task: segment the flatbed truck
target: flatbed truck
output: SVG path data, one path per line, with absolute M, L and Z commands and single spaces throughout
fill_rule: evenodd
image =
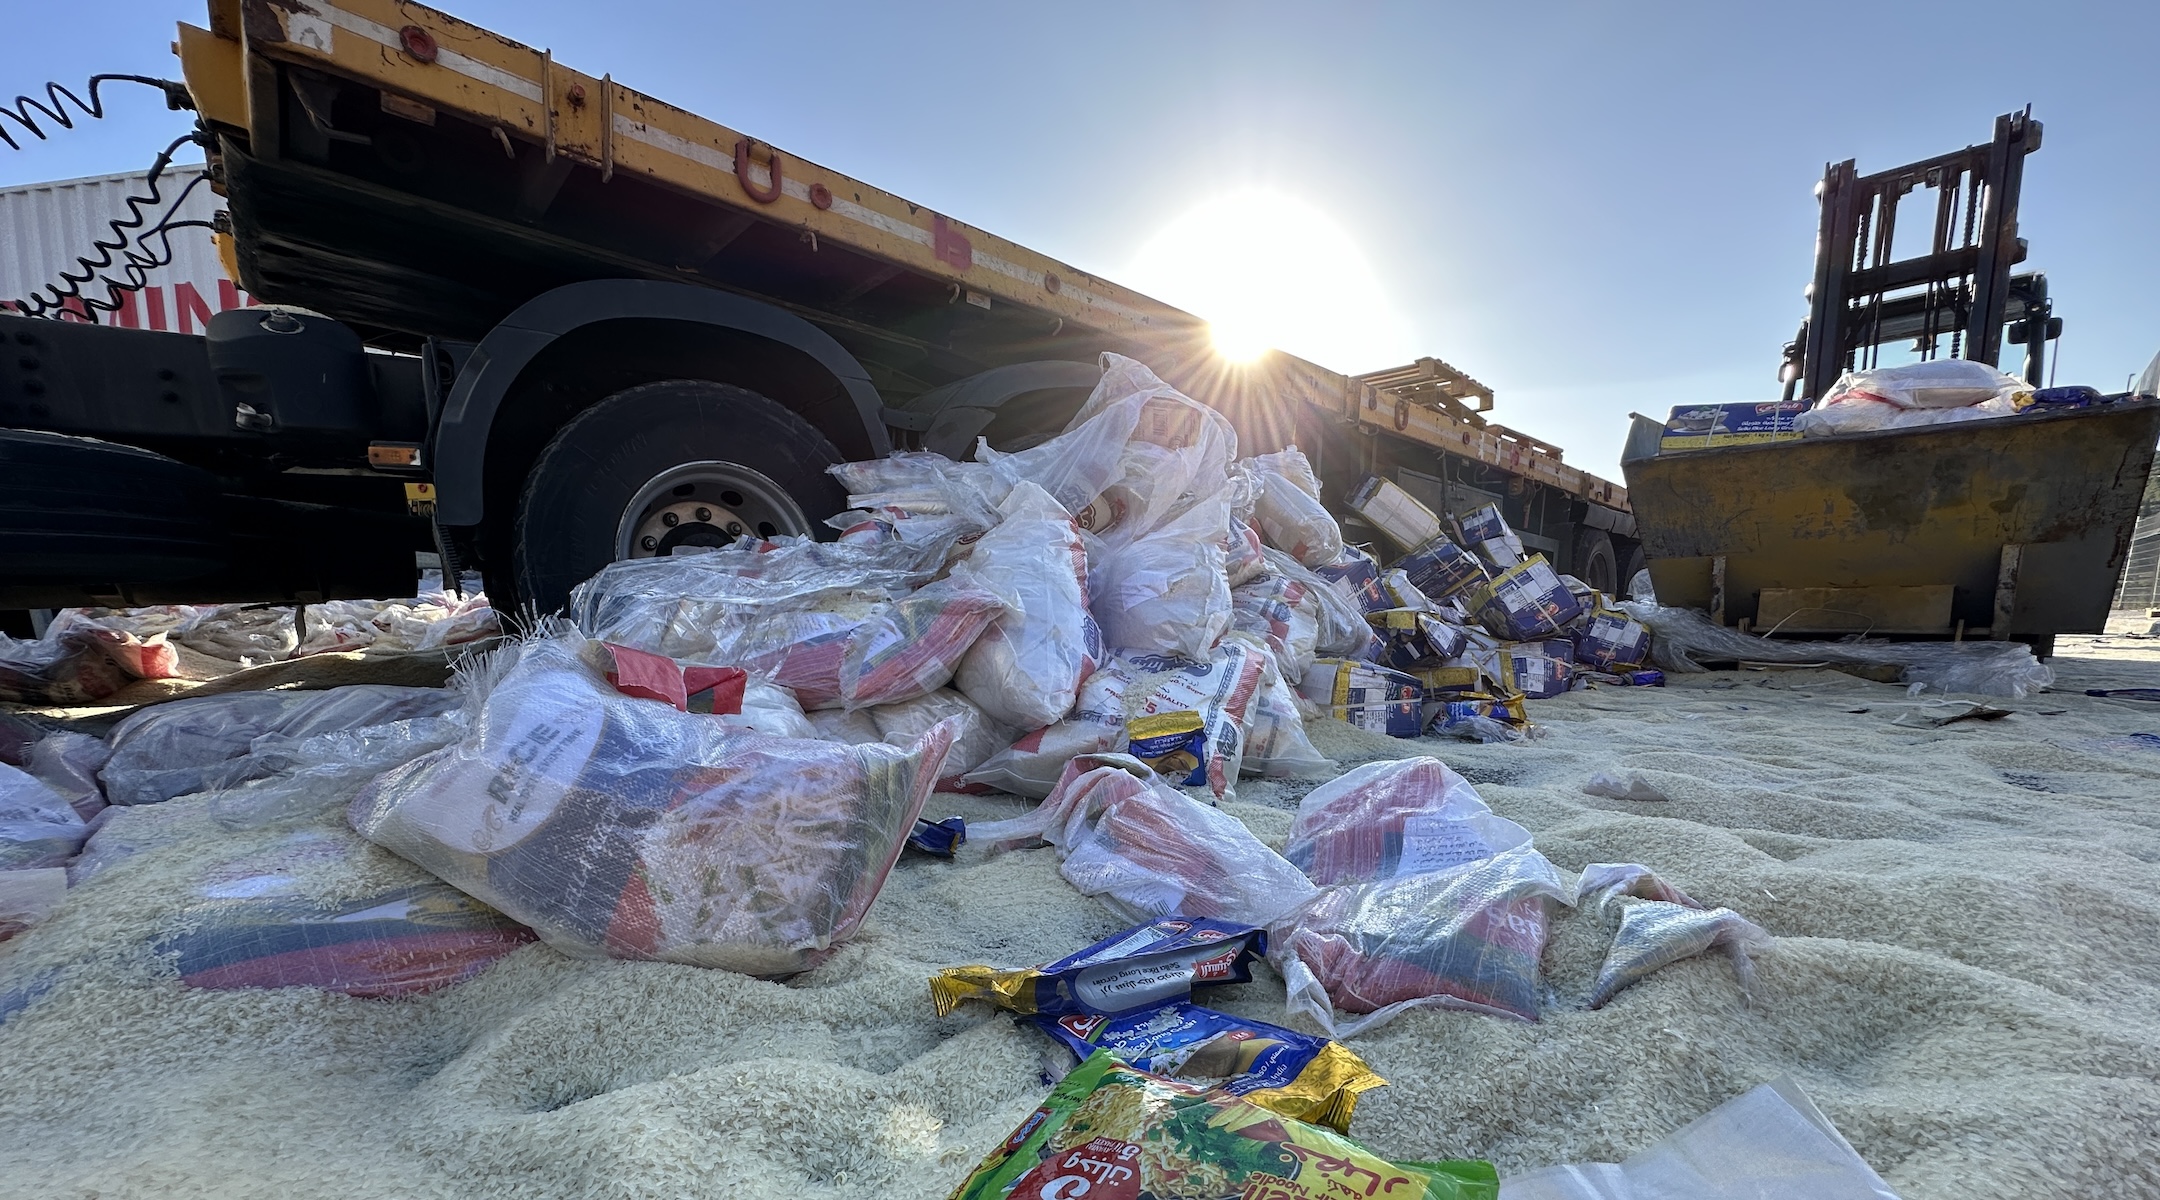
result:
M 1130 354 L 1230 417 L 1248 454 L 1299 443 L 1338 502 L 1368 474 L 1384 474 L 1444 512 L 1497 500 L 1527 543 L 1600 588 L 1617 589 L 1642 565 L 1624 489 L 1566 463 L 1556 447 L 1488 422 L 1492 390 L 1438 359 L 1353 378 L 1278 351 L 1239 365 L 1215 354 L 1200 318 L 627 87 L 408 0 L 210 0 L 206 27 L 180 26 L 174 103 L 194 109 L 227 270 L 260 306 L 218 313 L 199 337 L 110 326 L 90 304 L 0 320 L 0 608 L 378 596 L 410 593 L 417 554 L 440 554 L 448 579 L 477 570 L 498 608 L 548 611 L 605 562 L 771 534 L 817 535 L 844 499 L 826 466 L 913 447 L 966 457 L 978 437 L 1016 447 L 1056 432 L 1094 384 L 1102 351 Z

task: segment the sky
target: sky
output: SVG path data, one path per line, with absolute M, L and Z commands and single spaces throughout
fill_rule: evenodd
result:
M 2160 74 L 2160 4 L 1808 3 L 1289 4 L 1099 0 L 1085 5 L 940 2 L 729 4 L 644 0 L 445 0 L 454 14 L 952 216 L 1216 320 L 1241 344 L 1272 344 L 1349 373 L 1438 356 L 1496 389 L 1495 419 L 1565 448 L 1569 460 L 1613 479 L 1629 411 L 1777 397 L 1779 352 L 1804 315 L 1817 215 L 1811 191 L 1827 162 L 1855 158 L 1864 173 L 1988 140 L 1995 115 L 2031 104 L 2046 140 L 2027 164 L 2020 225 L 2065 322 L 2056 379 L 2117 390 L 2160 349 Z M 178 74 L 168 49 L 174 21 L 205 22 L 202 0 L 101 0 L 96 4 L 11 4 L 0 52 L 0 95 L 107 72 Z M 148 91 L 113 91 L 110 117 L 0 155 L 0 185 L 140 168 L 187 123 Z

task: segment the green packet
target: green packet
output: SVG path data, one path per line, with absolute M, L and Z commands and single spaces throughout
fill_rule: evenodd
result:
M 1035 1111 L 952 1192 L 952 1200 L 1197 1200 L 1498 1200 L 1498 1172 L 1484 1160 L 1390 1163 L 1331 1130 L 1279 1115 L 1239 1097 L 1170 1080 L 1122 1063 L 1100 1049 L 1067 1076 Z

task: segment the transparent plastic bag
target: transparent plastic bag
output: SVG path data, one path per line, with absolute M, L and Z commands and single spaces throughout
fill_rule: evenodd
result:
M 256 739 L 269 736 L 293 739 L 335 730 L 354 729 L 418 717 L 441 716 L 459 705 L 458 696 L 444 689 L 373 685 L 354 685 L 318 691 L 255 691 L 179 699 L 138 711 L 115 726 L 106 740 L 112 752 L 100 775 L 109 802 L 122 805 L 155 803 L 230 783 L 229 762 L 249 756 Z
M 1698 659 L 1785 663 L 1820 663 L 1899 666 L 1902 681 L 1936 691 L 2021 698 L 2052 685 L 2053 670 L 2033 657 L 2030 647 L 2012 641 L 1920 642 L 1847 641 L 1834 643 L 1778 640 L 1741 633 L 1715 624 L 1700 610 L 1661 606 L 1652 601 L 1623 602 L 1619 607 L 1651 630 L 1651 657 L 1655 666 L 1672 673 L 1700 673 L 1707 670 Z
M 45 736 L 30 747 L 23 765 L 24 770 L 61 796 L 86 822 L 107 805 L 97 775 L 111 755 L 110 748 L 101 740 L 84 734 L 62 731 Z
M 2006 397 L 1991 399 L 1965 407 L 1911 407 L 1854 396 L 1841 402 L 1829 404 L 1796 414 L 1792 423 L 1794 431 L 1805 437 L 1858 433 L 1936 425 L 2013 416 L 2019 412 L 2014 401 Z
M 1070 516 L 1043 489 L 1025 481 L 1015 486 L 999 510 L 1000 522 L 980 539 L 955 572 L 998 597 L 1005 608 L 961 658 L 954 676 L 955 686 L 998 721 L 1027 730 L 1053 724 L 1071 710 L 1080 687 L 1102 654 L 1101 635 L 1088 611 L 1087 554 Z
M 581 641 L 565 635 L 500 650 L 475 677 L 472 730 L 456 744 L 385 774 L 354 798 L 347 817 L 360 834 L 536 930 L 549 944 L 572 955 L 660 960 L 780 977 L 814 966 L 858 928 L 918 817 L 954 730 L 942 722 L 911 748 L 771 738 L 615 692 L 580 657 Z
M 397 998 L 433 992 L 472 977 L 534 938 L 531 931 L 456 889 L 411 872 L 413 879 L 373 884 L 357 894 L 328 898 L 309 892 L 302 880 L 312 872 L 349 870 L 377 850 L 342 830 L 297 830 L 267 849 L 206 868 L 192 900 L 177 910 L 151 949 L 172 961 L 184 987 L 202 989 L 310 987 L 362 998 Z
M 1227 581 L 1234 593 L 1237 588 L 1268 573 L 1268 563 L 1262 551 L 1262 543 L 1258 534 L 1243 520 L 1233 519 L 1230 534 L 1225 544 Z
M 1240 769 L 1244 775 L 1278 778 L 1311 778 L 1335 773 L 1339 764 L 1321 755 L 1308 738 L 1294 688 L 1290 686 L 1271 653 L 1265 661 L 1247 721 Z
M 1255 523 L 1268 542 L 1311 567 L 1331 562 L 1342 553 L 1343 541 L 1339 525 L 1321 502 L 1320 486 L 1306 457 L 1293 445 L 1275 453 L 1256 456 L 1247 460 L 1256 478 Z
M 0 944 L 41 921 L 65 901 L 68 886 L 67 871 L 57 867 L 0 870 Z M 8 1015 L 4 1004 L 0 1004 L 0 1021 Z
M 1314 895 L 1315 889 L 1296 869 L 1264 845 L 1239 820 L 1168 785 L 1138 760 L 1122 754 L 1082 756 L 1069 763 L 1048 798 L 1034 812 L 1010 821 L 971 826 L 971 838 L 1004 846 L 1049 842 L 1064 858 L 1060 873 L 1078 889 L 1135 922 L 1170 915 L 1225 919 L 1262 926 Z
M 1618 925 L 1586 1006 L 1599 1009 L 1624 989 L 1669 964 L 1722 948 L 1728 954 L 1743 998 L 1753 998 L 1753 956 L 1774 946 L 1771 935 L 1729 908 L 1705 909 L 1700 903 L 1637 864 L 1589 864 L 1578 881 L 1575 903 L 1597 918 Z
M 437 716 L 419 717 L 352 729 L 340 729 L 300 736 L 272 734 L 257 738 L 246 755 L 205 772 L 206 790 L 198 794 L 219 826 L 230 829 L 255 829 L 288 822 L 312 821 L 344 807 L 359 790 L 383 772 L 457 741 L 466 731 L 466 715 L 461 707 Z
M 1753 1088 L 1619 1164 L 1560 1164 L 1502 1180 L 1500 1200 L 1898 1200 L 1886 1183 L 1874 1172 L 1790 1077 Z
M 1451 870 L 1399 876 L 1377 882 L 1326 887 L 1309 903 L 1279 920 L 1270 930 L 1270 956 L 1287 985 L 1289 1011 L 1308 1015 L 1332 1036 L 1344 1037 L 1375 1027 L 1414 1007 L 1434 1005 L 1535 1021 L 1538 1012 L 1539 963 L 1548 930 L 1548 904 L 1570 898 L 1554 866 L 1527 844 Z M 1338 1021 L 1335 1010 L 1362 1015 Z
M 1212 540 L 1219 545 L 1227 537 L 1234 490 L 1229 474 L 1238 447 L 1235 431 L 1220 413 L 1181 394 L 1136 360 L 1105 352 L 1102 379 L 1060 435 L 1034 447 L 1008 455 L 980 442 L 975 457 L 1009 480 L 1033 480 L 1100 537 L 1125 543 L 1159 531 L 1165 523 L 1197 506 L 1209 508 Z M 1100 521 L 1081 516 L 1114 488 L 1116 494 Z
M 1202 754 L 1208 787 L 1217 798 L 1230 794 L 1241 770 L 1250 711 L 1268 656 L 1266 651 L 1241 639 L 1230 639 L 1202 660 L 1118 651 L 1084 684 L 1072 715 L 1052 726 L 1026 735 L 963 777 L 967 783 L 1023 795 L 1046 796 L 1071 760 L 1078 756 L 1122 751 L 1129 742 L 1127 723 L 1136 717 L 1173 712 L 1193 712 L 1200 716 L 1205 737 Z
M 1367 882 L 1452 868 L 1530 843 L 1531 835 L 1522 826 L 1493 814 L 1469 782 L 1436 758 L 1421 757 L 1363 764 L 1312 790 L 1300 803 L 1283 853 L 1315 882 L 1324 885 Z
M 1940 410 L 1964 408 L 2032 389 L 2023 379 L 1976 360 L 1950 358 L 1844 372 L 1819 402 L 1818 409 L 1856 401 L 1888 404 L 1905 410 Z
M 0 763 L 0 872 L 64 866 L 78 852 L 89 835 L 88 825 L 64 797 L 23 770 Z
M 950 748 L 935 773 L 941 785 L 953 781 L 1008 746 L 1018 731 L 999 722 L 966 695 L 947 687 L 908 701 L 861 710 L 870 717 L 877 736 L 872 739 L 899 746 L 914 745 L 944 721 L 954 721 Z
M 1311 596 L 1316 624 L 1315 652 L 1319 657 L 1360 655 L 1372 640 L 1372 631 L 1365 617 L 1365 608 L 1344 589 L 1324 579 L 1284 552 L 1269 547 L 1263 550 L 1272 573 L 1303 585 Z
M 1273 654 L 1284 676 L 1290 680 L 1301 679 L 1315 658 L 1320 624 L 1321 602 L 1309 585 L 1269 571 L 1232 589 L 1231 633 L 1262 639 Z
M 1092 567 L 1090 604 L 1106 647 L 1203 658 L 1230 626 L 1231 601 L 1221 540 L 1192 535 L 1180 525 L 1139 539 L 1106 547 Z
M 818 738 L 852 745 L 882 741 L 883 737 L 871 710 L 824 709 L 805 714 Z
M 710 553 L 616 562 L 572 591 L 571 607 L 579 628 L 592 637 L 686 662 L 742 668 L 792 690 L 805 709 L 872 706 L 918 697 L 947 683 L 962 656 L 1004 608 L 994 595 L 964 580 L 928 581 L 943 566 L 950 543 L 891 542 L 868 546 L 786 539 L 754 544 L 739 542 Z

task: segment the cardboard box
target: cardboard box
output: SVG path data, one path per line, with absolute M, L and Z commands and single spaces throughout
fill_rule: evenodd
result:
M 1314 573 L 1354 603 L 1366 614 L 1391 608 L 1391 602 L 1381 584 L 1378 565 L 1370 556 L 1353 547 L 1348 547 L 1334 560 L 1313 569 Z
M 1366 479 L 1349 497 L 1347 506 L 1407 551 L 1418 547 L 1443 533 L 1444 526 L 1439 517 L 1409 493 L 1388 480 L 1375 476 Z
M 1768 402 L 1678 406 L 1673 408 L 1660 438 L 1659 453 L 1706 449 L 1721 446 L 1757 444 L 1798 438 L 1792 420 L 1809 406 L 1798 400 L 1788 402 Z
M 1649 629 L 1620 612 L 1602 611 L 1592 613 L 1584 627 L 1575 636 L 1576 657 L 1579 664 L 1605 669 L 1645 662 L 1649 651 L 1650 633 Z
M 1573 645 L 1562 639 L 1510 643 L 1507 647 L 1519 693 L 1529 699 L 1547 699 L 1563 694 L 1573 686 Z
M 1443 534 L 1429 540 L 1393 564 L 1430 600 L 1440 602 L 1469 591 L 1485 583 L 1490 576 L 1482 561 Z
M 1496 634 L 1511 640 L 1530 640 L 1557 634 L 1583 610 L 1580 604 L 1542 555 L 1532 555 L 1523 563 L 1499 574 L 1473 597 L 1473 606 L 1481 621 Z
M 1384 640 L 1385 650 L 1377 661 L 1388 667 L 1404 670 L 1423 665 L 1436 664 L 1463 652 L 1468 632 L 1433 613 L 1410 609 L 1391 609 L 1368 615 L 1368 619 Z
M 1329 715 L 1364 730 L 1405 738 L 1417 737 L 1422 730 L 1423 685 L 1416 677 L 1359 660 L 1317 659 L 1306 672 L 1298 687 L 1303 696 L 1328 710 Z

